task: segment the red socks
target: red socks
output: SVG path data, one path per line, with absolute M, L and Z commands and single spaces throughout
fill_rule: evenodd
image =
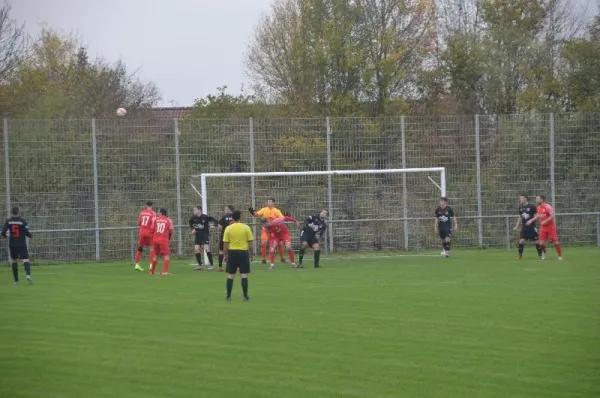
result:
M 163 274 L 168 272 L 169 264 L 170 264 L 170 260 L 166 259 L 163 261 L 163 265 L 162 272 Z
M 150 274 L 154 274 L 157 263 L 156 259 L 154 257 L 151 262 L 150 270 Z
M 139 251 L 136 251 L 135 258 L 135 263 L 137 264 L 139 263 L 141 259 L 141 254 L 143 254 Z
M 270 264 L 274 264 L 275 262 L 275 255 L 274 251 L 270 250 L 272 251 L 269 251 L 269 256 Z
M 155 257 L 155 253 L 154 250 L 151 250 L 149 254 L 150 258 L 151 263 L 153 260 L 154 262 Z
M 559 257 L 562 257 L 562 247 L 560 243 L 555 243 L 554 246 Z
M 267 255 L 267 243 L 263 243 L 265 244 L 261 244 L 261 257 L 263 261 L 266 261 Z
M 292 263 L 295 263 L 295 255 L 293 249 L 289 249 L 291 250 L 288 250 L 288 254 L 289 258 Z

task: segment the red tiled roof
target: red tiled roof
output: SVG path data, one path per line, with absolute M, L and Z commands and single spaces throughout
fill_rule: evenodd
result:
M 152 118 L 159 119 L 181 119 L 189 117 L 191 115 L 192 107 L 158 107 L 156 108 L 152 108 Z

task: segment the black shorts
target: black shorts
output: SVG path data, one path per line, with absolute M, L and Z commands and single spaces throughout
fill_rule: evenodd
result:
M 520 239 L 524 239 L 530 241 L 534 241 L 538 240 L 538 232 L 537 228 L 533 227 L 522 227 L 521 231 L 520 232 Z
M 196 232 L 195 237 L 195 245 L 202 245 L 209 244 L 210 240 L 209 239 L 209 234 Z
M 239 268 L 240 274 L 246 274 L 250 273 L 250 260 L 248 251 L 234 250 L 229 250 L 226 267 L 226 272 L 229 274 L 235 274 Z
M 306 242 L 310 248 L 311 247 L 315 245 L 319 243 L 319 240 L 315 233 L 311 230 L 307 230 L 303 229 L 301 232 L 300 237 L 300 241 L 301 243 Z
M 442 240 L 444 240 L 447 238 L 451 238 L 452 236 L 452 229 L 442 228 L 440 229 L 439 230 L 439 235 Z
M 28 248 L 25 246 L 9 246 L 10 257 L 12 260 L 23 259 L 28 259 L 29 257 Z

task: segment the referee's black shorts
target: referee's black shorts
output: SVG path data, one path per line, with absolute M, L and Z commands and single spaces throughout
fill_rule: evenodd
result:
M 239 268 L 240 274 L 246 274 L 250 273 L 250 261 L 249 252 L 246 250 L 229 250 L 228 255 L 226 267 L 226 272 L 229 274 L 235 274 Z

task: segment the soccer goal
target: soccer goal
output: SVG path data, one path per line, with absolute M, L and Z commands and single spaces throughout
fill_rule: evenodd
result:
M 232 205 L 241 210 L 245 221 L 254 225 L 257 232 L 258 222 L 250 218 L 247 207 L 257 208 L 264 207 L 268 199 L 274 198 L 278 209 L 291 212 L 293 217 L 301 221 L 309 215 L 317 213 L 325 207 L 329 210 L 328 235 L 324 242 L 327 251 L 364 252 L 387 250 L 418 250 L 426 235 L 431 238 L 433 212 L 439 201 L 439 196 L 446 196 L 446 172 L 444 167 L 424 168 L 315 171 L 208 173 L 192 177 L 199 180 L 203 211 L 215 217 L 221 214 L 225 206 Z M 292 232 L 297 243 L 300 234 Z

